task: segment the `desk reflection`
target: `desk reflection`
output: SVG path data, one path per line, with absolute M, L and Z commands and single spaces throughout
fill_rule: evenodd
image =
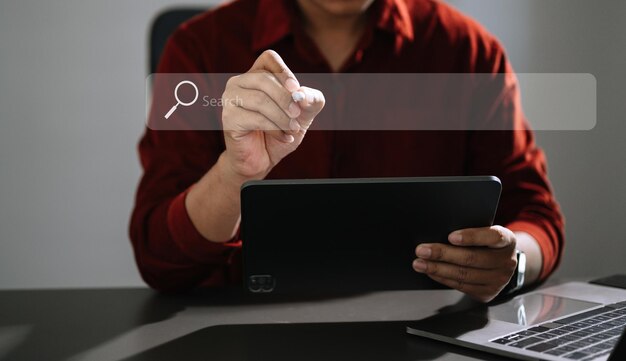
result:
M 388 322 L 309 323 L 226 325 L 207 327 L 126 359 L 126 361 L 195 360 L 245 361 L 254 360 L 293 361 L 324 360 L 324 361 L 357 359 L 362 360 L 431 360 L 443 358 L 457 359 L 463 356 L 480 360 L 502 360 L 503 358 L 406 334 L 406 321 Z

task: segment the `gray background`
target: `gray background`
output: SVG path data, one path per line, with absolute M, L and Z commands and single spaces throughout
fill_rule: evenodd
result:
M 55 0 L 0 0 L 0 288 L 82 287 L 129 286 L 142 285 L 134 264 L 127 234 L 128 219 L 140 171 L 136 153 L 136 143 L 142 131 L 147 30 L 150 21 L 157 12 L 176 3 L 164 0 L 103 1 Z M 626 2 L 618 0 L 457 0 L 451 2 L 475 17 L 502 40 L 518 72 L 574 72 L 594 74 L 598 81 L 598 124 L 592 131 L 538 133 L 538 140 L 549 156 L 551 179 L 567 219 L 567 247 L 564 262 L 557 273 L 564 276 L 600 275 L 615 272 L 625 272 L 626 238 L 621 227 L 626 214 L 626 148 L 624 144 L 626 104 L 625 80 L 626 42 L 623 20 L 626 15 Z M 191 1 L 183 4 L 210 4 L 218 1 Z

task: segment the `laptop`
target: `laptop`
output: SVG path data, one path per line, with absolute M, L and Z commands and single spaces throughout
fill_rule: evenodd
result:
M 243 243 L 243 271 L 245 290 L 254 293 L 312 294 L 322 295 L 369 292 L 379 290 L 402 290 L 446 288 L 412 269 L 416 245 L 425 242 L 446 242 L 449 232 L 464 228 L 489 226 L 493 224 L 501 191 L 501 183 L 496 177 L 486 176 L 464 177 L 267 180 L 247 182 L 241 189 L 241 205 L 242 209 L 241 236 Z
M 523 294 L 499 304 L 444 312 L 432 317 L 410 323 L 407 328 L 408 333 L 469 348 L 523 360 L 626 360 L 626 341 L 624 336 L 626 325 L 626 290 L 587 283 L 571 282 Z

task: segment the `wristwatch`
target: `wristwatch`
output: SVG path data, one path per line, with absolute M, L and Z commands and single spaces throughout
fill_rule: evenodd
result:
M 525 278 L 526 264 L 526 257 L 525 253 L 521 251 L 516 249 L 517 265 L 515 270 L 509 282 L 505 287 L 502 292 L 502 294 L 510 294 L 519 290 L 523 287 Z

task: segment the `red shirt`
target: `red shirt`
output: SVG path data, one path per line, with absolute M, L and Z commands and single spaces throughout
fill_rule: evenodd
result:
M 515 86 L 501 96 L 493 108 L 516 124 L 512 131 L 310 131 L 299 148 L 275 167 L 267 178 L 304 178 L 493 175 L 501 179 L 504 188 L 495 222 L 514 231 L 528 232 L 539 242 L 543 255 L 542 278 L 548 277 L 559 261 L 563 246 L 563 219 L 548 182 L 544 154 L 536 145 L 522 112 L 518 90 Z M 150 286 L 165 291 L 201 286 L 217 286 L 241 282 L 240 241 L 219 244 L 204 239 L 194 227 L 184 205 L 187 190 L 211 168 L 225 148 L 222 132 L 216 131 L 158 131 L 147 129 L 139 145 L 139 153 L 144 172 L 138 190 L 130 227 L 130 236 L 141 275 Z M 501 45 L 478 24 L 443 3 L 429 0 L 377 0 L 369 11 L 371 21 L 356 50 L 342 68 L 341 72 L 368 73 L 510 73 L 514 75 Z M 203 14 L 183 24 L 170 38 L 160 62 L 158 73 L 242 73 L 247 71 L 263 50 L 271 48 L 277 51 L 295 73 L 325 73 L 332 71 L 313 42 L 299 25 L 292 0 L 239 0 Z M 326 113 L 334 100 L 327 99 Z

